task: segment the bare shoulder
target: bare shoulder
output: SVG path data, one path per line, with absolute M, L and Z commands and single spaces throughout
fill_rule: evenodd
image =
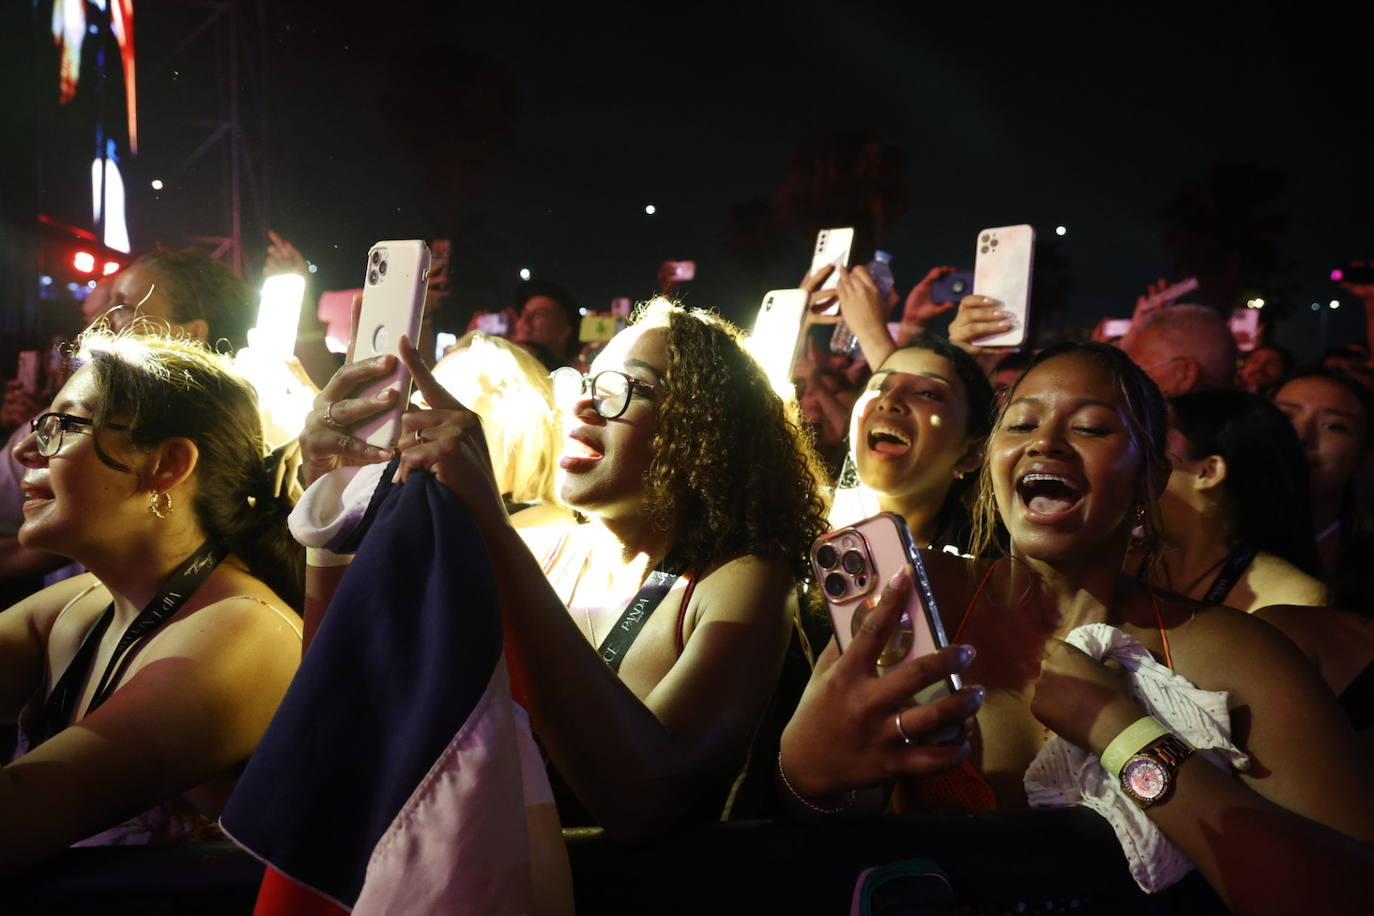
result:
M 91 573 L 84 573 L 40 590 L 0 613 L 0 625 L 6 628 L 21 627 L 46 640 L 61 612 L 85 593 L 96 591 L 100 583 Z M 108 601 L 108 596 L 101 590 L 103 601 Z
M 1255 557 L 1249 576 L 1251 589 L 1258 603 L 1251 607 L 1242 609 L 1254 611 L 1263 606 L 1278 604 L 1304 606 L 1325 606 L 1328 602 L 1327 589 L 1320 580 L 1304 572 L 1282 558 L 1272 554 L 1261 553 Z
M 1173 651 L 1181 672 L 1202 688 L 1228 691 L 1242 699 L 1254 693 L 1295 686 L 1296 682 L 1307 683 L 1314 680 L 1317 672 L 1295 643 L 1267 619 L 1228 607 L 1199 605 L 1186 623 L 1169 630 L 1176 635 Z
M 691 600 L 701 608 L 698 616 L 708 616 L 718 619 L 752 619 L 771 608 L 782 609 L 795 583 L 782 561 L 751 555 L 746 555 L 727 560 L 706 569 L 699 579 Z

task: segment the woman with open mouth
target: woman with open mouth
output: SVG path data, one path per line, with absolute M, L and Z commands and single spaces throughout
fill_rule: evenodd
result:
M 219 356 L 193 341 L 89 332 L 82 340 L 82 364 L 14 449 L 25 470 L 21 545 L 75 559 L 90 571 L 58 583 L 0 613 L 0 715 L 19 722 L 22 755 L 0 771 L 0 875 L 40 861 L 69 845 L 132 845 L 217 837 L 216 819 L 292 679 L 301 655 L 301 551 L 286 530 L 292 475 L 275 456 L 267 462 L 254 389 Z
M 1165 405 L 1155 385 L 1118 350 L 1102 345 L 1062 344 L 1039 354 L 1013 389 L 989 440 L 975 516 L 975 548 L 991 541 L 998 518 L 1010 536 L 1003 558 L 968 561 L 931 551 L 924 558 L 951 647 L 876 674 L 875 664 L 912 584 L 896 579 L 843 657 L 830 645 L 783 737 L 779 781 L 801 812 L 836 815 L 882 804 L 883 793 L 856 790 L 899 786 L 892 805 L 900 812 L 1024 808 L 1035 786 L 1028 773 L 1050 743 L 1069 760 L 1075 752 L 1090 764 L 1075 773 L 1107 792 L 1119 815 L 1178 848 L 1231 909 L 1242 912 L 1351 911 L 1365 905 L 1374 879 L 1374 793 L 1360 769 L 1354 735 L 1327 687 L 1289 641 L 1247 614 L 1157 591 L 1121 569 L 1133 528 L 1157 531 L 1155 503 L 1167 476 Z M 1162 709 L 1179 700 L 1180 682 L 1228 711 L 1195 752 Z M 1070 643 L 1090 637 L 1136 652 L 1130 669 L 1147 666 L 1172 692 L 1147 702 L 1117 663 L 1105 664 Z M 924 686 L 958 671 L 968 687 L 943 699 L 912 707 L 909 698 Z M 966 730 L 954 741 L 929 742 L 963 721 Z

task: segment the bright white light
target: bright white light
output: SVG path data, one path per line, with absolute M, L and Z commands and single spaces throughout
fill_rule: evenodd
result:
M 91 280 L 86 283 L 88 289 L 94 289 L 97 285 L 97 281 Z
M 304 278 L 297 274 L 279 274 L 264 280 L 256 326 L 249 332 L 250 344 L 267 359 L 282 359 L 293 354 L 304 289 Z
M 1328 306 L 1332 309 L 1337 309 L 1341 306 L 1339 300 L 1331 300 Z
M 531 271 L 527 268 L 520 268 L 519 275 L 522 280 L 529 280 L 531 277 Z
M 1058 236 L 1065 236 L 1067 233 L 1067 228 L 1062 225 L 1057 226 L 1055 231 Z
M 119 271 L 121 265 L 115 261 L 106 261 L 103 266 L 102 271 L 102 276 L 109 276 Z
M 1319 303 L 1311 303 L 1311 309 L 1314 311 L 1318 311 L 1321 307 Z
M 53 282 L 53 277 L 46 275 L 40 275 L 39 280 L 39 285 L 45 287 L 50 286 Z
M 649 204 L 645 206 L 644 211 L 647 215 L 652 215 L 656 213 L 656 208 L 654 204 Z
M 315 263 L 307 261 L 307 268 L 310 273 L 317 273 L 318 267 Z
M 579 315 L 585 317 L 588 313 L 586 307 L 579 307 Z
M 152 189 L 157 190 L 162 190 L 164 186 L 164 182 L 160 179 L 154 179 L 150 182 Z
M 93 217 L 96 222 L 104 221 L 103 241 L 106 246 L 127 254 L 131 249 L 125 214 L 125 192 L 121 174 L 114 157 L 113 141 L 107 146 L 107 154 L 104 160 L 97 158 L 92 161 L 91 170 L 93 201 Z
M 1258 309 L 1262 309 L 1266 304 L 1264 299 L 1260 298 L 1255 298 L 1247 301 L 1247 308 Z

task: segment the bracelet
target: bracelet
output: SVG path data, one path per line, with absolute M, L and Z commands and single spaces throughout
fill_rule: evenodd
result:
M 1112 740 L 1104 750 L 1100 759 L 1101 764 L 1108 774 L 1114 778 L 1118 778 L 1128 759 L 1133 755 L 1160 737 L 1169 734 L 1170 730 L 1152 716 L 1145 716 L 1128 726 Z
M 308 566 L 323 568 L 346 566 L 354 560 L 354 554 L 338 553 L 325 548 L 306 547 L 306 560 Z
M 777 759 L 777 772 L 781 782 L 793 799 L 815 813 L 828 816 L 836 815 L 844 812 L 852 806 L 856 797 L 856 790 L 852 788 L 846 792 L 842 804 L 836 807 L 829 808 L 818 805 L 804 797 L 789 781 L 783 768 L 782 759 L 782 753 L 780 748 Z

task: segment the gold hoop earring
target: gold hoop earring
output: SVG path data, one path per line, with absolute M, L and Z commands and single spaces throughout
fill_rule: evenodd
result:
M 150 513 L 160 519 L 165 519 L 173 510 L 173 502 L 169 492 L 160 492 L 154 490 L 149 492 L 148 504 L 147 508 Z

